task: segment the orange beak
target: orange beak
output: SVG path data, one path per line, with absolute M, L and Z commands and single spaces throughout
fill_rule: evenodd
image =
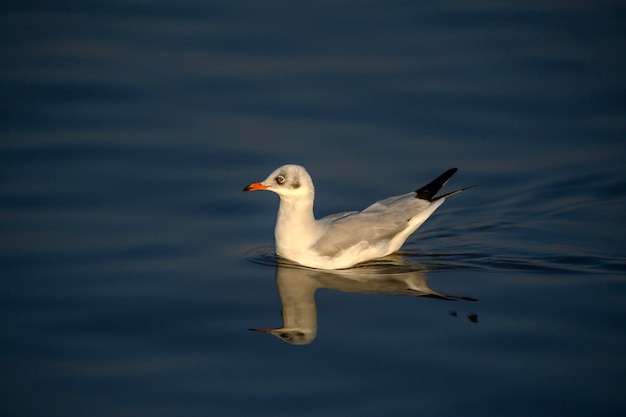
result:
M 274 330 L 272 329 L 264 329 L 250 328 L 249 331 L 265 333 L 270 333 Z
M 265 190 L 270 187 L 269 185 L 265 185 L 260 182 L 256 182 L 248 185 L 242 190 L 245 191 L 252 191 Z

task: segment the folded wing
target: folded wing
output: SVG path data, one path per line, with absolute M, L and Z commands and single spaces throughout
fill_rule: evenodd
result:
M 319 221 L 328 224 L 328 228 L 319 240 L 314 244 L 313 249 L 321 256 L 333 256 L 362 242 L 366 242 L 372 246 L 386 243 L 411 225 L 411 220 L 425 210 L 431 203 L 425 200 L 417 198 L 415 192 L 392 197 L 377 202 L 360 212 L 352 212 L 326 217 Z

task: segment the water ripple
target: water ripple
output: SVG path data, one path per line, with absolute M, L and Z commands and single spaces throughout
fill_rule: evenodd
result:
M 565 273 L 574 274 L 596 274 L 600 273 L 613 274 L 626 272 L 626 260 L 620 258 L 602 257 L 591 255 L 568 256 L 564 255 L 550 255 L 541 257 L 498 255 L 466 251 L 468 252 L 445 253 L 441 252 L 421 253 L 406 251 L 402 251 L 388 257 L 363 263 L 353 267 L 378 272 L 384 271 L 390 273 L 395 272 L 395 268 L 409 268 L 432 271 L 461 270 L 513 272 Z M 266 266 L 286 266 L 298 268 L 306 268 L 276 255 L 274 247 L 264 246 L 249 251 L 246 256 L 249 261 Z

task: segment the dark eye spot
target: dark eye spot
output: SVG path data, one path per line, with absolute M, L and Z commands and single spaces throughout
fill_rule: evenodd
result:
M 278 175 L 275 179 L 275 180 L 279 185 L 284 183 L 285 181 L 285 177 L 282 175 Z
M 289 340 L 291 339 L 291 335 L 287 333 L 283 333 L 279 336 L 285 340 Z

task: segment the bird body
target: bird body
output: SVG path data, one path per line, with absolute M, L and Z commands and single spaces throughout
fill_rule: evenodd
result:
M 437 197 L 433 197 L 456 171 L 456 168 L 449 170 L 425 186 L 413 192 L 391 197 L 378 201 L 361 211 L 346 212 L 327 216 L 318 220 L 314 216 L 313 208 L 314 198 L 314 186 L 311 178 L 305 168 L 297 165 L 284 165 L 273 172 L 262 182 L 253 183 L 245 187 L 244 191 L 269 190 L 279 195 L 280 200 L 275 229 L 276 251 L 277 255 L 311 268 L 328 269 L 343 269 L 368 260 L 384 257 L 398 250 L 412 233 L 444 202 L 446 197 L 466 189 L 462 189 Z

